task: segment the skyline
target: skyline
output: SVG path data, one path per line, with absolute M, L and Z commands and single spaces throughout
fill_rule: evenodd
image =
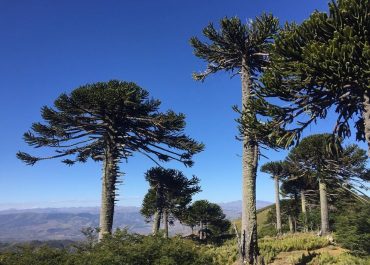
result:
M 0 134 L 3 148 L 0 173 L 0 205 L 45 202 L 55 203 L 66 206 L 68 202 L 100 202 L 101 178 L 101 164 L 90 162 L 69 167 L 57 161 L 43 161 L 32 167 L 24 165 L 14 155 L 19 150 L 40 154 L 47 153 L 47 150 L 36 150 L 27 146 L 22 139 L 22 134 L 28 130 L 32 122 L 40 121 L 40 108 L 44 105 L 50 105 L 61 93 L 70 91 L 87 83 L 117 79 L 134 82 L 149 91 L 150 95 L 162 101 L 162 110 L 172 109 L 186 114 L 186 133 L 205 144 L 205 151 L 194 157 L 195 166 L 189 169 L 175 162 L 162 164 L 166 167 L 183 170 L 188 177 L 194 174 L 201 179 L 202 192 L 196 195 L 194 199 L 207 199 L 214 202 L 238 201 L 241 197 L 241 143 L 236 140 L 237 131 L 235 120 L 237 114 L 232 111 L 231 106 L 240 103 L 240 80 L 237 76 L 232 79 L 226 74 L 219 74 L 201 83 L 191 80 L 191 73 L 204 69 L 205 64 L 195 57 L 188 42 L 191 36 L 201 36 L 202 29 L 211 21 L 216 25 L 221 17 L 237 15 L 245 22 L 264 11 L 271 12 L 280 18 L 280 22 L 291 21 L 301 22 L 315 9 L 327 11 L 327 1 L 316 3 L 298 3 L 292 0 L 257 2 L 250 6 L 251 1 L 237 1 L 232 7 L 223 1 L 216 1 L 210 10 L 206 2 L 184 1 L 175 3 L 168 0 L 159 2 L 141 1 L 133 3 L 125 3 L 111 0 L 109 6 L 98 1 L 80 2 L 65 1 L 51 4 L 46 1 L 3 3 L 0 9 L 0 32 L 3 40 L 0 44 L 0 71 L 2 78 L 3 97 L 0 111 L 4 127 Z M 148 188 L 144 178 L 144 172 L 155 164 L 141 156 L 137 155 L 129 159 L 128 163 L 122 162 L 121 169 L 125 174 L 120 185 L 118 205 L 139 206 Z M 269 176 L 258 171 L 257 188 L 257 199 L 273 202 L 273 183 Z M 335 121 L 332 115 L 305 131 L 305 135 L 322 132 L 331 132 Z M 277 152 L 269 150 L 262 153 L 272 160 L 283 160 L 288 151 Z M 260 165 L 269 160 L 261 158 Z M 357 143 L 364 149 L 365 143 Z

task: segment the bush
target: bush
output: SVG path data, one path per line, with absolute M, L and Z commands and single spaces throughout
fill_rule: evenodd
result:
M 238 240 L 234 239 L 226 242 L 221 246 L 217 246 L 219 247 L 209 245 L 207 246 L 203 246 L 203 250 L 206 255 L 211 256 L 213 260 L 212 259 L 213 264 L 221 265 L 225 265 L 234 264 L 236 261 L 238 257 L 238 248 L 237 241 Z
M 22 247 L 18 247 L 15 251 L 6 253 L 0 254 L 0 265 L 53 265 L 68 264 L 64 262 L 68 259 L 68 253 L 64 250 L 52 248 L 45 246 L 36 248 L 29 246 Z
M 335 233 L 337 242 L 354 253 L 360 255 L 370 255 L 370 204 L 358 204 L 346 208 L 341 214 L 336 217 L 335 229 L 336 233 Z
M 202 250 L 189 240 L 182 239 L 178 237 L 167 239 L 157 236 L 145 236 L 127 233 L 124 229 L 123 231 L 118 231 L 112 236 L 106 238 L 101 242 L 90 248 L 79 248 L 72 250 L 62 250 L 45 247 L 39 248 L 26 248 L 20 249 L 16 252 L 0 254 L 0 265 L 98 265 L 195 265 L 210 265 L 214 264 L 211 257 L 201 251 Z

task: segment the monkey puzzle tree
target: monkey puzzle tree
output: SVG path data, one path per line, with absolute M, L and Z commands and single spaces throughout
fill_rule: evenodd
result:
M 218 32 L 212 24 L 203 29 L 203 33 L 210 43 L 200 41 L 196 36 L 191 39 L 191 45 L 193 46 L 195 55 L 207 62 L 207 67 L 206 72 L 194 74 L 194 79 L 203 81 L 207 76 L 220 71 L 224 71 L 229 72 L 233 75 L 240 74 L 242 87 L 242 106 L 240 122 L 240 132 L 243 143 L 243 156 L 242 160 L 243 176 L 243 194 L 242 223 L 241 236 L 242 240 L 241 249 L 241 262 L 245 261 L 254 265 L 257 261 L 258 252 L 255 196 L 256 176 L 259 150 L 258 146 L 266 139 L 260 135 L 260 130 L 263 125 L 258 119 L 256 106 L 256 101 L 261 101 L 261 99 L 257 99 L 255 95 L 256 89 L 258 89 L 257 78 L 260 73 L 268 64 L 268 51 L 273 36 L 278 29 L 278 20 L 271 15 L 264 14 L 249 24 L 244 24 L 237 18 L 225 18 L 220 21 L 221 28 Z
M 166 112 L 159 112 L 160 100 L 149 99 L 149 93 L 133 83 L 114 80 L 85 85 L 74 90 L 69 94 L 62 94 L 54 101 L 54 108 L 44 106 L 41 110 L 44 123 L 37 122 L 32 124 L 31 130 L 24 134 L 24 139 L 29 145 L 37 148 L 42 147 L 48 147 L 54 151 L 54 155 L 43 157 L 33 156 L 23 152 L 18 152 L 17 157 L 29 165 L 33 165 L 37 162 L 45 159 L 64 158 L 63 162 L 68 165 L 72 165 L 77 162 L 85 162 L 90 158 L 95 161 L 103 161 L 102 193 L 100 217 L 100 239 L 106 234 L 111 233 L 113 222 L 114 206 L 116 198 L 116 185 L 120 174 L 119 163 L 121 159 L 127 159 L 135 152 L 141 153 L 154 161 L 163 161 L 176 160 L 188 166 L 193 165 L 192 156 L 203 150 L 203 145 L 190 138 L 184 134 L 185 122 L 185 115 L 176 113 L 170 110 Z
M 309 213 L 307 209 L 308 195 L 310 195 L 312 201 L 316 202 L 317 192 L 318 188 L 316 179 L 311 176 L 307 176 L 301 172 L 293 171 L 290 170 L 291 166 L 286 163 L 287 170 L 287 174 L 282 180 L 281 189 L 282 195 L 290 197 L 290 208 L 288 212 L 290 216 L 290 221 L 292 218 L 292 223 L 296 221 L 299 217 L 299 204 L 298 200 L 300 196 L 301 214 L 304 232 L 308 230 L 308 221 Z
M 366 152 L 355 145 L 350 145 L 344 148 L 341 147 L 341 142 L 337 140 L 337 147 L 332 146 L 332 135 L 328 134 L 318 134 L 304 138 L 296 147 L 292 149 L 288 156 L 287 161 L 298 166 L 302 176 L 310 177 L 316 180 L 319 186 L 321 217 L 321 229 L 323 234 L 329 233 L 328 210 L 328 196 L 327 192 L 328 188 L 349 191 L 358 198 L 363 198 L 357 194 L 361 193 L 361 189 L 365 188 L 364 183 L 369 180 L 369 169 L 366 168 L 367 159 Z
M 355 129 L 357 140 L 367 141 L 370 150 L 370 32 L 370 0 L 340 0 L 329 3 L 329 14 L 316 11 L 300 25 L 292 24 L 287 24 L 276 39 L 271 58 L 272 64 L 264 74 L 262 80 L 265 86 L 261 95 L 265 97 L 276 97 L 283 101 L 284 111 L 276 113 L 275 119 L 281 124 L 289 125 L 287 137 L 299 139 L 303 129 L 318 119 L 325 118 L 330 110 L 334 110 L 338 114 L 336 123 L 333 132 L 343 138 L 350 136 L 353 129 Z M 290 123 L 297 121 L 298 126 L 294 129 Z M 354 121 L 354 127 L 350 122 Z
M 315 178 L 311 172 L 302 172 L 300 164 L 298 160 L 290 159 L 291 160 L 286 159 L 284 162 L 286 174 L 282 180 L 282 184 L 281 189 L 284 195 L 289 195 L 295 198 L 300 196 L 301 202 L 301 214 L 303 225 L 304 231 L 308 231 L 308 215 L 307 206 L 308 196 L 311 196 L 313 199 L 317 197 L 316 194 L 318 189 L 317 182 Z
M 285 163 L 281 161 L 272 161 L 274 162 L 269 162 L 262 165 L 261 170 L 262 172 L 266 173 L 271 174 L 274 180 L 275 189 L 275 193 L 276 223 L 276 227 L 278 234 L 281 234 L 282 230 L 281 216 L 280 205 L 280 196 L 279 179 L 283 177 L 284 176 L 286 172 L 285 167 Z
M 222 209 L 218 204 L 212 203 L 206 200 L 197 200 L 188 208 L 183 215 L 189 217 L 183 220 L 186 225 L 188 220 L 190 221 L 189 225 L 193 226 L 195 222 L 199 227 L 199 232 L 198 230 L 200 240 L 205 240 L 210 233 L 217 230 L 223 232 L 227 231 L 230 225 L 230 222 L 226 218 L 225 214 L 223 213 Z
M 160 220 L 162 216 L 165 230 L 165 237 L 168 237 L 168 230 L 169 218 L 173 223 L 174 219 L 179 219 L 186 208 L 191 202 L 192 196 L 200 191 L 199 180 L 195 175 L 191 179 L 187 179 L 181 171 L 170 169 L 166 169 L 159 167 L 155 167 L 148 170 L 145 174 L 145 178 L 149 183 L 150 187 L 144 198 L 141 211 L 142 215 L 149 219 L 154 216 L 153 231 L 153 235 L 157 234 L 160 227 Z
M 290 152 L 287 158 L 288 163 L 299 165 L 302 175 L 309 175 L 316 179 L 319 184 L 321 217 L 321 231 L 325 236 L 329 231 L 329 223 L 327 193 L 327 184 L 331 177 L 328 166 L 330 161 L 338 161 L 339 154 L 336 148 L 332 150 L 328 150 L 328 144 L 332 139 L 331 134 L 317 134 L 305 138 L 294 148 Z

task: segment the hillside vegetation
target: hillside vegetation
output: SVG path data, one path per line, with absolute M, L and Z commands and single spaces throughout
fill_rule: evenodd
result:
M 124 230 L 119 230 L 112 237 L 108 237 L 100 243 L 92 244 L 88 241 L 65 249 L 59 249 L 47 247 L 37 247 L 27 246 L 19 247 L 16 251 L 0 254 L 0 265 L 27 265 L 31 264 L 42 265 L 125 265 L 236 265 L 238 255 L 236 239 L 230 240 L 219 246 L 198 244 L 189 239 L 177 237 L 166 239 L 161 236 L 146 236 L 131 234 Z M 286 235 L 279 237 L 266 237 L 259 240 L 261 254 L 266 264 L 283 265 L 297 265 L 301 264 L 316 265 L 326 264 L 349 265 L 369 265 L 370 257 L 356 257 L 347 250 L 335 245 L 331 245 L 329 240 L 324 237 L 319 237 L 311 233 L 298 233 L 291 235 Z
M 166 239 L 161 234 L 157 236 L 146 236 L 135 234 L 131 234 L 126 230 L 118 230 L 111 236 L 106 238 L 100 243 L 96 243 L 96 234 L 90 233 L 84 242 L 67 245 L 63 247 L 36 244 L 20 245 L 0 254 L 0 265 L 27 265 L 32 264 L 39 265 L 68 265 L 154 265 L 236 265 L 238 259 L 237 238 L 232 239 L 219 244 L 206 244 L 199 242 L 196 238 L 188 239 L 178 236 Z M 314 265 L 334 264 L 341 265 L 370 265 L 370 255 L 355 256 L 355 252 L 349 250 L 336 243 L 331 243 L 331 236 L 325 237 L 319 237 L 314 232 L 304 233 L 286 234 L 278 237 L 272 236 L 266 236 L 259 239 L 260 252 L 265 264 L 280 265 L 297 265 L 301 264 Z M 259 224 L 258 231 L 262 231 L 268 224 L 269 220 L 268 216 L 275 207 L 269 206 L 259 210 L 257 215 Z M 236 220 L 237 228 L 240 224 L 240 220 Z

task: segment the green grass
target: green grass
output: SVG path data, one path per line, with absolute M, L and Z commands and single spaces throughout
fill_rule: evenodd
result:
M 268 213 L 272 210 L 273 205 L 268 205 L 270 206 L 267 206 L 258 210 L 257 211 L 257 227 L 258 233 L 264 227 L 266 222 L 267 222 Z M 236 224 L 238 231 L 240 231 L 241 227 L 241 219 L 237 219 L 232 222 Z
M 261 254 L 264 258 L 265 262 L 269 262 L 273 260 L 279 252 L 286 252 L 298 250 L 312 250 L 324 247 L 329 245 L 329 241 L 323 237 L 317 237 L 316 235 L 309 233 L 303 233 L 299 234 L 291 234 L 283 236 L 278 238 L 274 237 L 266 237 L 259 240 L 259 245 Z
M 348 253 L 345 253 L 335 257 L 325 253 L 322 254 L 317 256 L 310 261 L 307 265 L 359 265 L 370 265 L 370 258 L 362 258 L 353 256 Z
M 286 235 L 278 238 L 274 237 L 266 237 L 259 240 L 260 252 L 266 263 L 272 262 L 280 252 L 302 251 L 308 251 L 312 253 L 313 250 L 324 248 L 329 246 L 329 241 L 324 237 L 319 237 L 311 233 L 298 233 L 296 234 Z M 351 255 L 348 253 L 344 253 L 337 257 L 333 257 L 326 253 L 321 254 L 317 253 L 309 258 L 307 253 L 306 256 L 303 252 L 300 256 L 291 257 L 289 264 L 299 264 L 322 265 L 327 264 L 350 265 L 370 265 L 369 259 L 356 257 Z M 233 265 L 236 261 L 238 257 L 237 240 L 229 240 L 223 245 L 218 247 L 212 246 L 204 246 L 203 250 L 208 256 L 212 256 L 214 264 L 225 265 Z M 305 260 L 307 260 L 311 262 L 306 264 Z

